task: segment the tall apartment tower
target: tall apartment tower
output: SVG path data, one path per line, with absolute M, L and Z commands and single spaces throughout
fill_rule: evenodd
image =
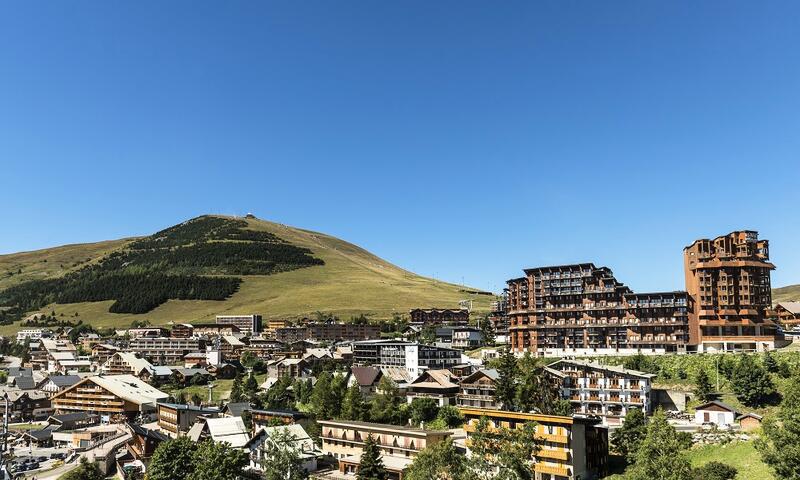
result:
M 753 350 L 761 351 L 775 348 L 783 339 L 771 314 L 771 294 L 770 273 L 775 267 L 769 260 L 768 240 L 759 240 L 757 231 L 736 231 L 710 240 L 700 238 L 684 249 L 684 264 L 686 289 L 693 302 L 689 315 L 690 344 L 696 345 L 698 352 L 708 351 Z
M 624 354 L 644 350 L 654 353 L 684 351 L 689 340 L 687 310 L 688 298 L 685 292 L 635 293 L 616 279 L 609 268 L 587 263 L 524 269 L 525 276 L 507 281 L 507 313 L 509 321 L 509 338 L 512 351 L 518 354 L 529 352 L 541 355 L 588 354 Z

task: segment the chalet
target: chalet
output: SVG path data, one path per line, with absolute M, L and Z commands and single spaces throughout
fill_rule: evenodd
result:
M 779 323 L 787 329 L 793 329 L 799 325 L 800 325 L 800 302 L 781 302 L 776 305 L 775 310 Z
M 138 378 L 143 379 L 151 374 L 153 370 L 153 366 L 149 361 L 133 352 L 115 352 L 100 368 L 100 373 L 106 375 L 132 375 Z
M 269 377 L 278 378 L 287 377 L 298 378 L 305 377 L 310 375 L 310 366 L 304 359 L 285 358 L 268 363 L 267 372 Z
M 208 366 L 208 356 L 206 352 L 190 352 L 184 356 L 184 368 L 200 368 Z
M 416 398 L 431 398 L 435 400 L 440 407 L 455 404 L 456 397 L 460 389 L 458 381 L 452 373 L 448 370 L 426 370 L 417 378 L 408 385 L 406 396 L 409 404 Z
M 497 400 L 495 395 L 496 383 L 499 377 L 499 373 L 494 369 L 482 369 L 462 379 L 460 383 L 460 390 L 456 399 L 458 407 L 469 407 L 489 409 L 498 409 L 501 407 Z
M 221 363 L 216 365 L 211 365 L 206 367 L 207 371 L 217 379 L 231 379 L 235 377 L 239 369 L 234 365 L 230 363 Z
M 59 413 L 84 412 L 99 413 L 104 421 L 120 420 L 126 417 L 132 418 L 143 412 L 155 411 L 157 402 L 165 400 L 169 396 L 132 375 L 99 375 L 85 378 L 76 384 L 54 395 L 51 400 L 53 408 Z
M 373 396 L 376 392 L 377 386 L 382 376 L 382 370 L 376 367 L 365 367 L 355 366 L 351 368 L 351 377 L 348 386 L 352 386 L 352 384 L 357 384 L 362 394 L 366 397 Z
M 80 381 L 81 377 L 77 375 L 51 375 L 40 382 L 37 386 L 38 389 L 46 393 L 50 397 L 72 386 Z
M 154 429 L 149 429 L 134 423 L 129 423 L 125 425 L 131 435 L 131 439 L 127 444 L 128 451 L 134 459 L 146 462 L 150 459 L 157 448 L 160 444 L 170 439 L 170 437 L 159 431 Z
M 98 343 L 93 346 L 91 350 L 93 359 L 97 363 L 101 365 L 105 364 L 111 356 L 120 351 L 119 347 L 110 344 L 104 343 Z

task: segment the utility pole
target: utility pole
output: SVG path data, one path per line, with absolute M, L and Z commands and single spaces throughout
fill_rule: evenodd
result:
M 216 387 L 216 385 L 212 383 L 209 383 L 208 386 L 208 404 L 211 405 L 212 403 L 212 389 Z

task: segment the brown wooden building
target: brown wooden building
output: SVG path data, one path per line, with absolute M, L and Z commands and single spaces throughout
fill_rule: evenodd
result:
M 767 240 L 759 240 L 756 231 L 736 231 L 711 240 L 705 239 L 697 240 L 684 249 L 684 267 L 687 291 L 693 302 L 689 314 L 690 343 L 697 346 L 698 351 L 768 350 L 783 345 L 783 339 L 771 314 L 771 288 L 770 273 L 775 267 L 769 260 L 769 244 Z

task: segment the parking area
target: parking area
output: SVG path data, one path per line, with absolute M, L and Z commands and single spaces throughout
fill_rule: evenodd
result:
M 20 441 L 12 441 L 9 446 L 12 457 L 9 462 L 9 472 L 13 474 L 19 474 L 23 473 L 28 474 L 48 470 L 60 464 L 70 454 L 70 449 L 65 447 L 42 447 L 30 446 Z

